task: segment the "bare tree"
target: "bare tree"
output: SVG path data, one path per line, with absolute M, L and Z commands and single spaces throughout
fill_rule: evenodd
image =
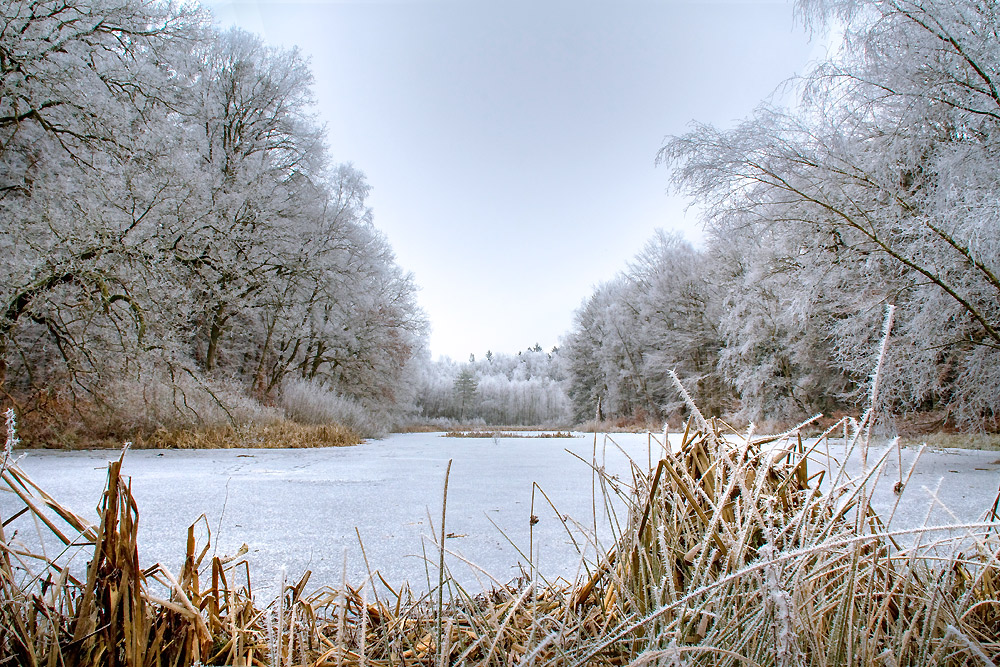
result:
M 171 77 L 156 58 L 192 47 L 201 38 L 203 17 L 196 12 L 137 2 L 5 2 L 0 38 L 0 213 L 4 225 L 0 248 L 4 256 L 0 293 L 0 386 L 4 385 L 11 360 L 26 372 L 21 380 L 52 368 L 36 362 L 40 356 L 81 381 L 112 357 L 103 353 L 108 344 L 121 350 L 140 342 L 156 319 L 148 310 L 149 254 L 140 241 L 174 191 L 169 179 L 153 182 L 138 177 L 164 155 L 150 126 L 163 124 L 175 91 Z

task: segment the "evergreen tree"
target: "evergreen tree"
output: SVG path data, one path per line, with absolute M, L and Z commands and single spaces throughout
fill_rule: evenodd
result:
M 470 366 L 466 366 L 461 370 L 456 379 L 454 385 L 454 389 L 456 396 L 456 401 L 460 407 L 459 419 L 464 421 L 468 411 L 473 407 L 478 389 L 478 381 L 474 369 Z

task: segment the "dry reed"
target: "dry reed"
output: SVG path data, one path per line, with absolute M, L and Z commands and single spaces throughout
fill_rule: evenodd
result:
M 256 448 L 303 448 L 348 446 L 358 444 L 362 439 L 355 431 L 342 425 L 334 423 L 318 425 L 299 423 L 287 420 L 280 420 L 269 423 L 256 423 L 238 426 L 224 425 L 197 429 L 157 430 L 148 435 L 139 435 L 131 441 L 134 448 L 161 449 L 165 448 L 194 449 Z

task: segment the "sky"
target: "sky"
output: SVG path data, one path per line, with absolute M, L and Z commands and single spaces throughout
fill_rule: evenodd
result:
M 694 121 L 725 127 L 735 124 L 826 51 L 795 22 L 791 3 L 783 1 L 643 0 L 302 0 L 296 1 L 210 0 L 206 3 L 222 27 L 238 26 L 260 35 L 270 45 L 299 48 L 311 61 L 318 111 L 334 161 L 351 163 L 368 176 L 375 224 L 389 239 L 401 267 L 413 274 L 419 303 L 430 323 L 429 352 L 461 361 L 490 351 L 513 353 L 537 344 L 549 350 L 573 327 L 573 315 L 594 288 L 622 271 L 658 228 L 676 232 L 698 245 L 703 239 L 696 206 L 669 191 L 669 171 L 654 161 L 667 136 L 684 134 Z

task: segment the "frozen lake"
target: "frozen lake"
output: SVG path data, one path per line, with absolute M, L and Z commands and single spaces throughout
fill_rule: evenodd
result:
M 592 468 L 566 450 L 589 462 L 594 455 L 593 435 L 569 439 L 487 438 L 446 438 L 439 434 L 398 434 L 354 447 L 298 450 L 138 450 L 127 453 L 122 471 L 130 478 L 139 510 L 139 549 L 143 567 L 158 561 L 177 573 L 185 551 L 187 527 L 203 515 L 212 529 L 212 553 L 231 555 L 246 543 L 255 592 L 267 596 L 283 569 L 295 580 L 307 569 L 313 572 L 308 588 L 340 584 L 346 551 L 348 582 L 358 587 L 368 576 L 359 543 L 359 534 L 370 565 L 395 587 L 407 580 L 414 589 L 427 589 L 427 571 L 436 582 L 437 552 L 431 536 L 440 532 L 441 505 L 447 462 L 453 460 L 448 493 L 447 534 L 448 562 L 457 581 L 476 590 L 489 586 L 491 576 L 502 584 L 520 574 L 532 544 L 542 576 L 572 579 L 580 570 L 581 550 L 589 561 L 595 559 Z M 900 500 L 891 528 L 978 521 L 993 503 L 1000 482 L 1000 453 L 963 450 L 937 450 L 924 453 Z M 19 465 L 57 501 L 96 522 L 96 509 L 106 480 L 107 462 L 119 456 L 113 451 L 64 452 L 31 450 Z M 629 455 L 643 470 L 661 454 L 643 433 L 598 436 L 597 464 L 630 483 Z M 895 454 L 890 458 L 873 503 L 887 517 L 898 500 L 891 490 L 900 470 Z M 613 544 L 613 532 L 599 500 L 597 527 L 601 552 Z M 15 528 L 27 542 L 35 531 L 31 521 L 23 516 L 6 528 L 8 537 Z M 7 519 L 21 502 L 8 492 L 0 494 L 0 514 Z M 533 512 L 539 520 L 531 525 L 533 482 L 549 496 L 557 511 L 535 490 Z M 571 539 L 558 515 L 580 522 Z M 915 450 L 903 450 L 905 475 Z M 933 492 L 948 509 L 932 501 Z M 835 440 L 830 454 L 839 456 Z
M 594 436 L 567 438 L 453 438 L 426 434 L 397 434 L 354 447 L 289 450 L 262 449 L 129 451 L 122 472 L 130 477 L 139 512 L 139 544 L 141 564 L 161 562 L 176 572 L 183 561 L 188 527 L 204 514 L 212 532 L 212 554 L 233 555 L 245 542 L 256 592 L 272 587 L 283 567 L 296 580 L 307 568 L 313 572 L 309 587 L 341 583 L 346 549 L 348 582 L 357 587 L 368 575 L 358 539 L 360 535 L 369 564 L 394 585 L 408 580 L 414 589 L 426 589 L 427 571 L 423 554 L 425 548 L 435 584 L 438 558 L 432 535 L 440 535 L 441 503 L 448 460 L 453 460 L 448 491 L 447 548 L 460 556 L 447 558 L 457 580 L 476 589 L 488 587 L 490 575 L 503 584 L 518 575 L 532 544 L 544 576 L 573 578 L 579 568 L 580 554 L 552 507 L 536 490 L 534 512 L 539 521 L 531 526 L 533 482 L 546 493 L 561 515 L 572 517 L 590 530 L 575 530 L 577 543 L 591 562 L 595 557 L 591 467 L 565 451 L 569 450 L 589 462 L 594 457 Z M 97 523 L 96 509 L 106 482 L 107 463 L 119 456 L 114 451 L 31 451 L 19 464 L 28 475 L 59 502 Z M 631 481 L 629 459 L 612 442 L 599 435 L 598 465 Z M 614 441 L 645 467 L 650 457 L 647 435 L 612 435 Z M 613 538 L 601 503 L 597 524 L 602 551 L 612 546 Z M 6 517 L 21 503 L 9 493 L 0 493 L 0 511 Z M 14 523 L 24 535 L 35 533 L 26 517 Z M 462 563 L 463 557 L 486 573 Z

